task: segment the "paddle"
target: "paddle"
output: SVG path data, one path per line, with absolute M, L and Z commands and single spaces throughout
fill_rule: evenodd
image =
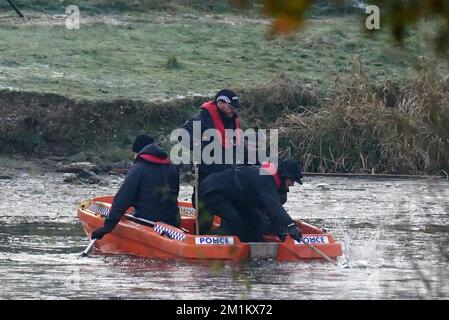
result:
M 129 214 L 125 214 L 126 217 L 131 220 L 137 222 L 141 223 L 148 226 L 154 227 L 155 223 L 152 221 L 136 217 L 133 216 Z M 97 240 L 98 239 L 92 239 L 87 247 L 80 255 L 82 257 L 86 257 L 94 245 Z
M 82 257 L 86 257 L 91 249 L 94 245 L 97 240 L 98 239 L 92 239 L 87 247 L 80 255 Z
M 157 224 L 155 222 L 148 220 L 142 218 L 136 217 L 130 214 L 125 214 L 126 217 L 130 220 L 135 222 L 140 223 L 147 226 L 153 227 Z
M 322 257 L 329 262 L 330 262 L 335 265 L 339 265 L 337 263 L 321 251 L 315 247 L 308 243 L 304 241 L 303 237 L 301 235 L 301 242 L 305 245 L 311 250 L 318 254 Z M 299 223 L 299 225 L 303 222 L 299 219 L 296 219 L 295 222 L 298 226 Z
M 329 262 L 330 262 L 335 265 L 339 265 L 337 263 L 321 251 L 312 245 L 306 242 L 305 242 L 303 237 L 301 237 L 301 240 L 302 244 L 306 245 L 309 249 L 320 255 L 322 257 Z

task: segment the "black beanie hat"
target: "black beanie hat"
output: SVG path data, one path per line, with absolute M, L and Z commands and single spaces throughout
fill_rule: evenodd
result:
M 148 135 L 140 135 L 136 137 L 132 147 L 132 151 L 135 153 L 139 153 L 144 147 L 150 144 L 154 143 L 154 138 Z
M 298 161 L 290 160 L 280 160 L 279 163 L 279 172 L 282 178 L 283 177 L 287 177 L 300 184 L 302 184 L 301 178 L 303 177 L 302 172 L 302 168 L 299 162 Z

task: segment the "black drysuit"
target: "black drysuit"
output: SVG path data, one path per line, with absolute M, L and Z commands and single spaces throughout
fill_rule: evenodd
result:
M 138 155 L 133 165 L 129 170 L 123 183 L 114 198 L 110 212 L 104 223 L 106 229 L 112 230 L 129 207 L 133 206 L 135 210 L 134 216 L 156 222 L 160 221 L 178 227 L 180 224 L 180 215 L 177 202 L 179 191 L 179 173 L 177 167 L 170 163 L 166 153 L 156 145 L 152 144 L 145 147 Z
M 206 217 L 212 214 L 219 215 L 224 221 L 224 228 L 227 234 L 239 236 L 241 240 L 246 242 L 253 241 L 260 241 L 266 225 L 261 211 L 267 215 L 276 234 L 281 235 L 293 221 L 281 204 L 281 196 L 285 199 L 286 192 L 284 188 L 280 187 L 278 188 L 272 175 L 259 175 L 260 168 L 255 166 L 245 166 L 230 169 L 210 175 L 200 184 L 200 189 L 205 208 L 200 213 L 200 226 L 204 218 L 207 221 Z M 207 229 L 207 223 L 205 222 L 202 229 Z M 282 179 L 281 186 L 285 185 L 285 180 Z
M 200 112 L 189 119 L 180 127 L 186 129 L 190 136 L 190 145 L 184 145 L 193 151 L 193 144 L 201 144 L 201 151 L 209 144 L 214 141 L 212 138 L 211 141 L 200 141 L 194 140 L 193 127 L 194 121 L 199 121 L 201 124 L 201 137 L 203 137 L 205 131 L 209 129 L 216 129 L 210 113 L 205 109 L 201 108 Z M 200 182 L 204 179 L 210 174 L 215 172 L 219 172 L 232 167 L 232 164 L 224 164 L 225 156 L 225 149 L 223 146 L 222 151 L 222 164 L 207 164 L 201 163 L 199 166 L 199 180 Z M 228 118 L 219 111 L 220 117 L 225 129 L 230 129 L 235 130 L 235 114 L 233 118 Z M 235 158 L 236 148 L 234 147 L 233 153 Z

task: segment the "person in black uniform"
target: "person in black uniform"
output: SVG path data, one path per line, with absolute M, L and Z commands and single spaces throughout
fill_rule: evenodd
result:
M 184 145 L 188 148 L 193 151 L 193 144 L 201 144 L 201 151 L 209 144 L 215 140 L 207 141 L 196 141 L 193 131 L 195 122 L 201 123 L 201 137 L 205 137 L 205 131 L 209 129 L 215 129 L 220 133 L 221 137 L 220 143 L 222 147 L 222 162 L 217 164 L 216 163 L 208 164 L 201 163 L 199 167 L 199 180 L 201 181 L 213 172 L 219 172 L 225 169 L 232 167 L 233 164 L 224 164 L 225 150 L 229 148 L 234 148 L 233 153 L 235 156 L 235 147 L 243 143 L 243 139 L 239 137 L 233 141 L 229 141 L 225 139 L 225 130 L 231 129 L 232 130 L 240 129 L 238 114 L 242 108 L 238 97 L 235 92 L 224 88 L 216 93 L 214 100 L 203 103 L 200 108 L 200 112 L 193 116 L 180 127 L 188 131 L 190 138 L 190 145 Z
M 223 233 L 238 236 L 243 242 L 255 242 L 262 241 L 262 235 L 266 229 L 263 214 L 267 216 L 275 233 L 283 240 L 289 235 L 296 240 L 300 240 L 302 235 L 294 222 L 282 205 L 282 196 L 286 201 L 286 194 L 295 181 L 301 184 L 301 167 L 298 162 L 291 160 L 279 161 L 279 169 L 269 163 L 262 164 L 261 168 L 254 166 L 245 166 L 233 168 L 209 175 L 200 185 L 201 194 L 205 204 L 205 209 L 208 213 L 220 216 L 223 222 Z M 261 175 L 259 170 L 264 170 L 268 175 Z
M 100 228 L 92 233 L 92 239 L 102 239 L 104 235 L 112 231 L 128 208 L 132 206 L 135 210 L 134 216 L 155 222 L 160 221 L 174 226 L 179 227 L 181 219 L 178 206 L 179 184 L 179 172 L 177 167 L 171 163 L 165 151 L 159 146 L 147 138 L 150 136 L 138 136 L 133 145 L 133 150 L 136 154 L 136 159 L 127 174 L 123 183 L 114 198 L 110 212 L 106 219 L 102 228 Z M 147 141 L 151 143 L 142 148 Z
M 239 98 L 234 91 L 227 89 L 222 89 L 216 93 L 214 100 L 203 103 L 200 108 L 200 112 L 195 115 L 185 122 L 182 127 L 189 133 L 190 139 L 190 144 L 184 146 L 193 151 L 194 145 L 201 145 L 201 151 L 211 143 L 216 143 L 213 138 L 208 141 L 198 141 L 194 134 L 194 123 L 197 122 L 201 124 L 201 139 L 206 136 L 205 131 L 209 129 L 215 129 L 221 134 L 221 141 L 219 141 L 222 149 L 221 163 L 204 164 L 202 160 L 198 167 L 199 171 L 198 184 L 200 184 L 208 175 L 231 168 L 236 165 L 248 164 L 248 150 L 247 141 L 241 137 L 239 131 L 240 127 L 238 114 L 243 108 L 239 101 Z M 213 216 L 207 215 L 202 208 L 202 200 L 200 191 L 199 196 L 200 196 L 199 225 L 200 233 L 204 233 L 212 224 Z M 231 163 L 225 163 L 225 154 L 228 149 L 232 149 L 233 158 Z M 235 138 L 231 141 L 225 138 L 225 130 L 234 130 L 235 134 Z M 237 158 L 237 148 L 242 144 L 244 151 L 243 158 L 240 163 Z M 194 192 L 192 195 L 192 205 L 196 207 Z
M 148 135 L 138 135 L 135 139 L 132 146 L 132 152 L 134 153 L 135 157 L 136 158 L 139 152 L 145 147 L 150 144 L 152 144 L 155 142 L 154 138 Z

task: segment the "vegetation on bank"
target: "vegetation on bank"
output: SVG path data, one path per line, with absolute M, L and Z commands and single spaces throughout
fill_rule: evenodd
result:
M 259 1 L 255 0 L 245 1 L 246 3 L 242 6 L 243 1 L 231 0 L 77 0 L 75 4 L 72 0 L 14 0 L 22 11 L 50 11 L 53 13 L 59 12 L 69 5 L 76 4 L 82 10 L 91 14 L 128 13 L 156 11 L 176 14 L 193 12 L 196 13 L 224 13 L 231 14 L 260 15 L 263 4 Z M 355 1 L 347 0 L 336 2 L 325 0 L 320 0 L 313 3 L 311 11 L 312 14 L 342 14 L 353 13 L 361 9 L 354 6 Z M 0 2 L 0 9 L 11 10 L 8 4 Z
M 315 112 L 306 110 L 302 113 L 292 113 L 278 120 L 277 125 L 281 130 L 285 155 L 301 158 L 308 170 L 322 172 L 348 172 L 377 173 L 437 174 L 444 170 L 447 174 L 449 166 L 449 78 L 443 79 L 436 77 L 435 67 L 423 59 L 419 76 L 402 87 L 391 82 L 382 87 L 377 86 L 369 80 L 361 67 L 354 73 L 354 77 L 342 82 L 337 90 L 326 99 L 320 109 Z
M 79 6 L 81 10 L 93 14 L 99 14 L 139 12 L 158 11 L 174 13 L 199 12 L 231 13 L 236 14 L 240 12 L 239 8 L 234 5 L 232 0 L 78 0 L 75 2 L 71 0 L 14 0 L 22 11 L 49 11 L 53 13 L 60 11 L 69 5 L 75 5 Z M 0 9 L 10 9 L 7 3 L 0 3 Z
M 256 127 L 280 129 L 280 147 L 283 156 L 301 159 L 307 172 L 339 172 L 437 174 L 442 170 L 449 171 L 449 79 L 443 79 L 436 74 L 434 65 L 423 58 L 419 75 L 416 79 L 405 84 L 390 82 L 379 87 L 365 72 L 361 64 L 355 64 L 353 75 L 345 78 L 326 96 L 319 96 L 311 86 L 297 83 L 285 76 L 276 77 L 264 87 L 243 91 L 242 96 L 246 103 L 246 110 L 241 115 L 244 128 Z M 41 155 L 69 155 L 83 151 L 94 161 L 119 161 L 129 158 L 132 140 L 136 134 L 151 132 L 166 146 L 170 148 L 169 136 L 172 130 L 180 125 L 191 115 L 196 112 L 198 106 L 211 97 L 201 96 L 177 100 L 147 102 L 127 100 L 118 100 L 113 102 L 99 101 L 75 100 L 51 94 L 0 92 L 0 112 L 2 116 L 0 134 L 2 151 Z
M 65 156 L 82 152 L 92 155 L 97 159 L 116 161 L 124 160 L 131 155 L 131 146 L 134 138 L 137 134 L 150 133 L 158 137 L 163 144 L 168 145 L 169 134 L 176 126 L 180 126 L 194 111 L 193 106 L 201 104 L 205 98 L 195 97 L 169 101 L 161 101 L 147 102 L 135 100 L 96 101 L 70 99 L 61 95 L 23 92 L 0 91 L 0 152 L 12 154 L 16 153 L 29 155 L 44 156 L 48 155 Z
M 222 87 L 234 88 L 240 93 L 247 110 L 241 114 L 243 127 L 280 128 L 282 154 L 302 160 L 307 171 L 334 172 L 397 173 L 437 173 L 441 170 L 449 171 L 448 114 L 448 68 L 444 63 L 436 64 L 426 39 L 433 31 L 432 20 L 422 25 L 421 32 L 409 32 L 402 49 L 392 47 L 388 33 L 382 32 L 371 38 L 364 37 L 357 15 L 322 15 L 309 19 L 309 26 L 296 36 L 266 39 L 267 20 L 234 14 L 231 9 L 213 9 L 213 16 L 206 10 L 181 8 L 178 1 L 144 3 L 176 5 L 175 16 L 170 9 L 157 7 L 166 13 L 156 14 L 150 10 L 125 9 L 115 5 L 109 16 L 96 15 L 100 3 L 110 3 L 99 0 L 80 4 L 93 6 L 79 30 L 66 30 L 63 20 L 42 13 L 48 10 L 54 15 L 62 2 L 51 8 L 34 1 L 28 2 L 35 10 L 29 19 L 22 22 L 0 15 L 0 152 L 39 156 L 87 153 L 92 161 L 119 161 L 130 157 L 129 148 L 135 135 L 148 132 L 158 136 L 165 146 L 169 146 L 169 133 L 195 112 L 200 104 Z

